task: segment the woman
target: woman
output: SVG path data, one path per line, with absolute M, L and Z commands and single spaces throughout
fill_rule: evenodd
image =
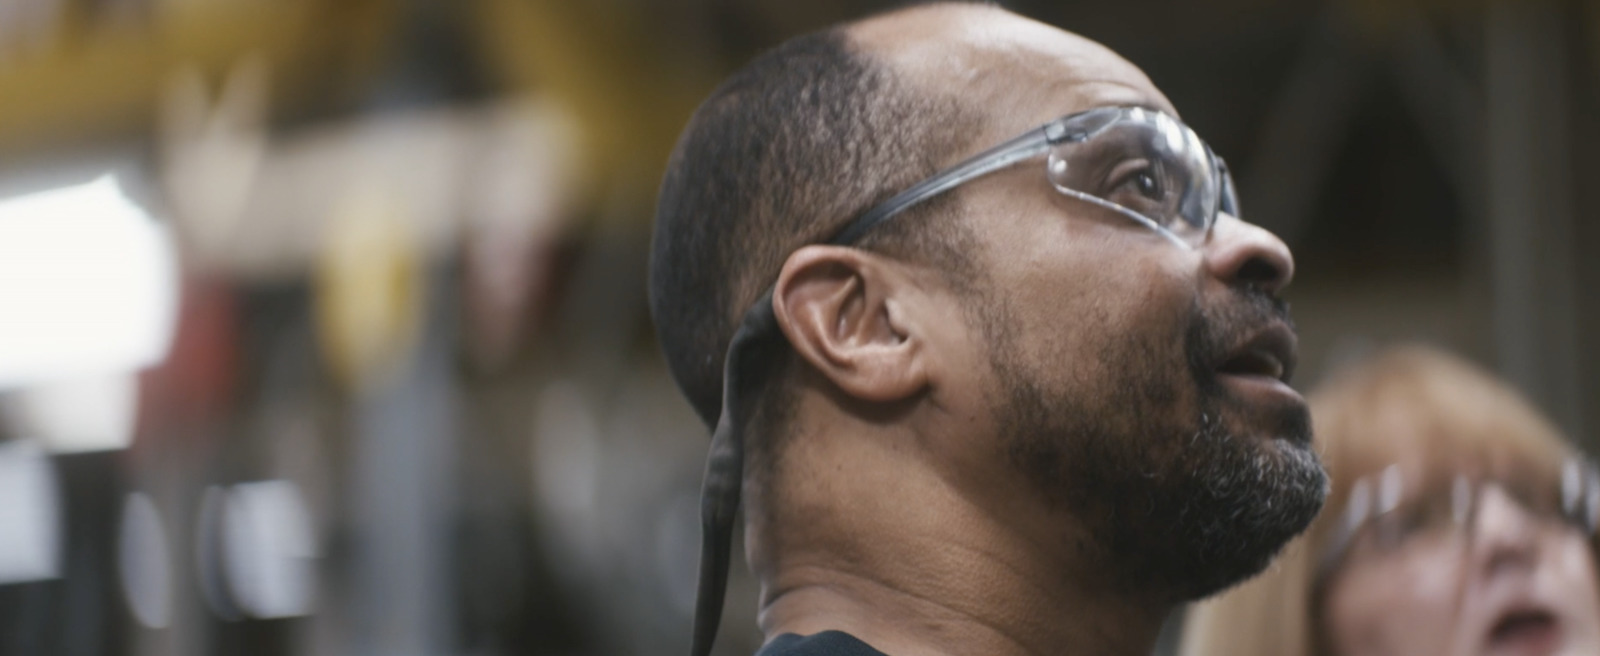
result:
M 1546 420 L 1510 389 L 1457 358 L 1425 347 L 1397 349 L 1337 376 L 1310 398 L 1315 427 L 1333 483 L 1327 504 L 1309 531 L 1265 575 L 1192 609 L 1185 627 L 1181 656 L 1327 656 L 1513 654 L 1600 654 L 1600 580 L 1597 576 L 1595 526 L 1600 516 L 1600 479 Z

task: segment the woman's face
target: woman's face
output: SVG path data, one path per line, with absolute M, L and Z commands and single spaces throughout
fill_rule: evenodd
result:
M 1587 538 L 1574 526 L 1533 512 L 1496 484 L 1476 486 L 1472 514 L 1450 530 L 1413 534 L 1374 546 L 1371 536 L 1352 542 L 1340 567 L 1325 584 L 1321 620 L 1335 656 L 1600 655 L 1600 593 L 1595 566 Z

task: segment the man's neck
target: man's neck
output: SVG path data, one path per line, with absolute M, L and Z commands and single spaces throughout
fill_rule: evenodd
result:
M 923 589 L 897 589 L 881 582 L 840 573 L 820 570 L 792 577 L 809 581 L 795 584 L 774 597 L 761 612 L 761 626 L 768 639 L 784 634 L 809 635 L 831 630 L 845 631 L 890 656 L 1040 656 L 1070 654 L 1129 656 L 1149 654 L 1154 645 L 1165 613 L 1140 610 L 1119 610 L 1117 602 L 1101 603 L 1086 599 L 1078 604 L 1044 603 L 1035 584 L 1016 578 L 1004 583 L 999 580 L 985 583 L 996 591 L 1007 588 L 1016 594 L 1002 603 L 987 607 L 961 592 L 939 590 L 949 583 L 929 579 Z M 969 570 L 959 573 L 960 578 L 984 578 L 985 571 Z
M 891 656 L 1055 656 L 1077 654 L 1141 656 L 1150 652 L 1171 604 L 1132 592 L 1106 579 L 1104 564 L 1084 545 L 1090 537 L 1052 523 L 1039 508 L 987 507 L 959 491 L 962 486 L 909 463 L 904 449 L 870 453 L 886 440 L 855 440 L 851 452 L 821 463 L 831 474 L 826 495 L 797 491 L 802 511 L 769 525 L 757 519 L 750 534 L 783 529 L 764 545 L 782 553 L 764 553 L 758 571 L 763 580 L 761 626 L 768 638 L 787 633 L 807 635 L 829 630 L 845 631 Z M 898 476 L 886 477 L 882 459 L 899 459 Z

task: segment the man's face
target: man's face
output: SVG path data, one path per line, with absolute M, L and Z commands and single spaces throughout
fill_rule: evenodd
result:
M 1021 473 L 1038 499 L 1076 519 L 1117 581 L 1183 599 L 1206 595 L 1260 571 L 1286 541 L 1310 523 L 1325 495 L 1326 477 L 1310 445 L 1310 424 L 1304 401 L 1281 381 L 1293 363 L 1293 338 L 1286 307 L 1275 295 L 1293 272 L 1288 250 L 1274 236 L 1224 214 L 1205 243 L 1189 250 L 1128 219 L 1053 191 L 1040 164 L 1018 166 L 963 186 L 959 196 L 965 220 L 981 245 L 973 256 L 982 275 L 960 302 L 981 365 L 955 385 L 982 401 L 999 441 L 991 447 L 1000 472 Z M 893 49 L 890 59 L 914 77 L 963 80 L 965 98 L 993 109 L 991 124 L 973 147 L 981 150 L 1063 114 L 1109 105 L 1146 105 L 1175 113 L 1139 70 L 1095 44 L 998 12 L 975 11 L 946 26 L 934 21 L 920 29 L 954 31 L 954 45 L 935 53 Z
M 1258 364 L 1246 362 L 1249 344 L 1287 322 L 1286 308 L 1269 294 L 1249 288 L 1186 289 L 1182 278 L 1146 278 L 1147 283 L 1167 289 L 1139 290 L 1132 285 L 1105 287 L 1103 297 L 1053 305 L 1053 295 L 1036 287 L 999 295 L 978 321 L 995 381 L 991 398 L 1003 455 L 1051 505 L 1079 519 L 1117 580 L 1184 600 L 1206 596 L 1261 571 L 1284 543 L 1307 526 L 1321 505 L 1327 481 L 1310 444 L 1309 415 L 1299 398 L 1241 378 L 1258 376 Z

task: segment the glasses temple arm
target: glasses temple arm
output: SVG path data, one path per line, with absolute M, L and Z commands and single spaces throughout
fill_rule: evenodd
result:
M 906 210 L 973 179 L 1010 166 L 1018 162 L 1035 157 L 1047 151 L 1052 144 L 1052 124 L 1034 130 L 977 155 L 906 190 L 869 210 L 839 231 L 828 243 L 835 245 L 855 244 L 868 230 Z

